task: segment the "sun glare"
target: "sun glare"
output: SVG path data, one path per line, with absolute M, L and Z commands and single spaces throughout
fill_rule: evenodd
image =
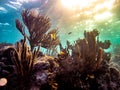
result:
M 97 9 L 101 9 L 104 8 L 111 9 L 112 6 L 115 0 L 105 0 L 104 2 L 96 0 L 61 0 L 62 3 L 64 7 L 71 9 L 74 9 L 72 10 L 77 9 L 89 8 L 91 6 L 95 7 L 96 11 Z
M 94 16 L 95 20 L 102 20 L 112 17 L 112 13 L 110 12 L 105 12 L 101 14 L 98 14 Z
M 103 0 L 105 1 L 101 0 L 102 1 L 96 0 L 61 0 L 63 6 L 67 8 L 67 10 L 68 10 L 73 13 L 73 17 L 74 16 L 73 18 L 89 18 L 90 17 L 95 19 L 96 20 L 101 20 L 99 21 L 106 19 L 111 18 L 113 15 L 111 11 L 111 10 L 113 7 L 115 0 Z
M 97 0 L 61 0 L 63 5 L 68 8 L 72 9 L 77 8 L 81 8 L 86 7 L 96 1 Z

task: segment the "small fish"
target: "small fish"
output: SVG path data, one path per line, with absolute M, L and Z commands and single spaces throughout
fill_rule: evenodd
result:
M 67 33 L 69 34 L 73 33 L 71 32 Z
M 88 80 L 88 77 L 92 79 L 96 78 L 95 77 L 94 74 L 88 74 L 87 77 Z
M 93 75 L 88 76 L 92 79 L 94 79 L 96 77 Z
M 65 53 L 61 51 L 60 54 L 62 55 L 66 54 Z
M 57 35 L 56 37 L 56 34 L 49 34 L 51 35 L 51 39 L 54 39 L 52 40 L 56 39 Z
M 94 74 L 88 74 L 87 76 L 92 79 L 94 79 L 95 78 Z

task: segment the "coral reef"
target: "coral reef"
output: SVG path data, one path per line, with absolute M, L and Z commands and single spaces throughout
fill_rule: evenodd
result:
M 59 55 L 58 61 L 60 59 L 59 64 L 60 62 L 60 68 L 56 76 L 56 80 L 58 84 L 58 90 L 65 90 L 69 89 L 76 90 L 119 90 L 120 88 L 120 74 L 119 70 L 109 65 L 110 57 L 111 56 L 110 53 L 106 52 L 103 50 L 109 48 L 110 44 L 110 41 L 108 41 L 102 42 L 98 40 L 99 34 L 100 33 L 96 30 L 94 30 L 90 32 L 86 32 L 85 30 L 84 34 L 85 38 L 83 39 L 78 39 L 73 46 L 69 44 L 71 43 L 67 42 L 68 47 L 65 49 L 62 48 L 60 44 L 60 46 L 63 51 L 64 52 L 62 55 Z M 72 50 L 72 54 L 70 55 L 67 54 L 67 58 L 66 56 L 64 53 L 68 52 L 70 51 L 68 50 Z M 114 80 L 115 78 L 115 72 L 118 76 L 116 77 L 116 81 Z M 110 74 L 114 71 L 115 70 L 114 74 Z
M 35 11 L 26 10 L 22 12 L 22 16 L 24 24 L 26 25 L 29 33 L 29 35 L 28 36 L 25 32 L 25 28 L 22 23 L 21 24 L 19 20 L 16 20 L 16 26 L 17 28 L 21 33 L 24 37 L 21 41 L 18 42 L 14 45 L 0 44 L 0 78 L 1 78 L 8 81 L 4 86 L 0 86 L 0 90 L 120 90 L 120 72 L 118 68 L 114 66 L 114 63 L 110 63 L 111 59 L 111 55 L 109 52 L 105 52 L 104 48 L 105 50 L 109 48 L 111 44 L 109 40 L 105 40 L 104 42 L 100 41 L 99 40 L 99 36 L 100 32 L 98 32 L 95 28 L 94 30 L 89 32 L 85 31 L 84 33 L 84 37 L 83 39 L 79 39 L 74 42 L 74 44 L 71 44 L 68 40 L 67 43 L 67 47 L 64 48 L 60 42 L 57 29 L 54 29 L 48 32 L 48 30 L 50 27 L 50 21 L 48 17 L 42 16 L 41 16 L 37 13 L 32 13 Z M 45 55 L 40 51 L 40 47 L 43 47 L 47 49 L 51 56 Z M 57 53 L 54 53 L 55 49 L 59 44 L 60 51 L 57 55 L 56 57 L 52 57 Z M 26 39 L 29 41 L 30 47 L 26 44 Z

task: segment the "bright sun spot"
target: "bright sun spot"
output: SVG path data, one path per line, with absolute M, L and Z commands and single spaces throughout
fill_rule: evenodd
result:
M 101 14 L 98 14 L 94 16 L 95 20 L 102 20 L 106 19 L 110 17 L 112 17 L 112 13 L 110 12 L 105 12 Z
M 74 9 L 75 8 L 81 8 L 86 7 L 90 4 L 91 4 L 97 0 L 61 0 L 62 4 L 68 8 Z
M 105 8 L 110 9 L 112 6 L 115 0 L 105 0 L 103 3 L 101 0 L 101 2 L 98 0 L 61 0 L 62 3 L 64 7 L 71 9 L 74 9 L 72 10 L 77 9 L 90 8 L 88 7 L 93 6 L 97 9 Z
M 97 11 L 105 8 L 109 10 L 111 9 L 113 5 L 115 0 L 108 0 L 110 1 L 105 1 L 102 3 L 95 5 L 95 10 Z
M 68 9 L 66 10 L 70 10 L 68 11 L 73 12 L 75 17 L 74 18 L 76 17 L 77 18 L 81 17 L 82 18 L 86 16 L 86 17 L 89 16 L 93 17 L 95 20 L 103 20 L 107 18 L 107 19 L 112 17 L 113 15 L 111 12 L 111 10 L 113 7 L 115 0 L 61 0 L 62 5 Z

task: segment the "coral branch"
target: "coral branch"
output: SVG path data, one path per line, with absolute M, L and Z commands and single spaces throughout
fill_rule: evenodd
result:
M 23 21 L 27 28 L 29 33 L 29 36 L 26 35 L 25 32 L 24 26 L 21 24 L 19 20 L 16 20 L 16 25 L 17 29 L 21 32 L 23 36 L 26 36 L 30 44 L 32 52 L 34 48 L 34 47 L 39 46 L 41 45 L 42 47 L 47 48 L 51 48 L 51 46 L 56 47 L 56 45 L 60 44 L 59 43 L 59 39 L 57 35 L 57 29 L 52 30 L 46 34 L 49 29 L 51 25 L 50 20 L 47 16 L 41 16 L 37 11 L 33 10 L 24 10 L 22 13 L 22 17 Z

